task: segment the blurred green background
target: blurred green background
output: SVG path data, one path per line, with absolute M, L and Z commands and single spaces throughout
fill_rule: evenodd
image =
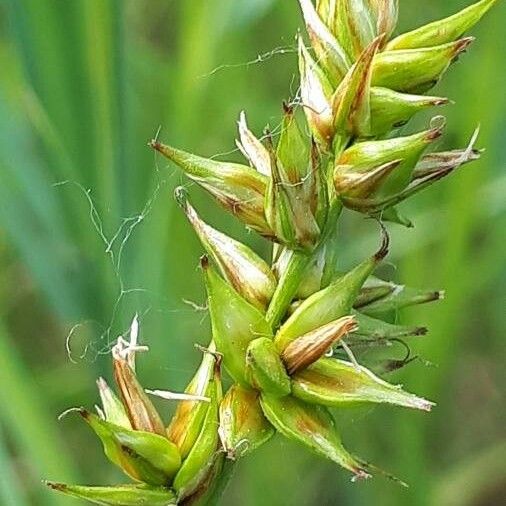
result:
M 100 484 L 120 482 L 123 477 L 105 461 L 99 444 L 86 426 L 71 416 L 58 423 L 57 415 L 72 405 L 94 406 L 96 399 L 94 380 L 99 375 L 110 377 L 108 350 L 113 339 L 126 329 L 135 311 L 141 315 L 142 337 L 153 352 L 140 358 L 139 371 L 146 387 L 183 388 L 200 356 L 192 344 L 208 342 L 208 319 L 184 301 L 203 303 L 204 295 L 197 265 L 201 248 L 173 201 L 172 191 L 185 180 L 145 145 L 160 130 L 159 139 L 205 155 L 234 151 L 235 121 L 243 108 L 255 130 L 279 124 L 281 100 L 292 97 L 297 87 L 294 35 L 301 22 L 296 0 L 0 0 L 0 505 L 69 505 L 75 502 L 45 491 L 40 479 Z M 505 4 L 501 2 L 474 32 L 479 39 L 436 89 L 457 102 L 445 109 L 449 131 L 439 147 L 464 146 L 478 123 L 482 125 L 479 146 L 487 148 L 483 158 L 402 207 L 417 223 L 412 231 L 393 227 L 393 249 L 385 275 L 418 287 L 446 289 L 446 301 L 404 312 L 401 320 L 428 324 L 431 334 L 413 343 L 413 351 L 422 358 L 390 378 L 439 403 L 432 415 L 381 407 L 337 414 L 347 446 L 411 483 L 408 491 L 380 478 L 361 484 L 351 483 L 347 474 L 279 437 L 242 463 L 222 503 L 229 505 L 328 505 L 493 506 L 506 503 L 504 411 L 504 373 L 506 194 L 506 69 Z M 343 263 L 362 257 L 377 243 L 375 227 L 358 216 L 347 216 L 342 231 Z M 401 28 L 412 27 L 463 8 L 466 0 L 402 0 Z M 267 245 L 227 216 L 193 185 L 193 201 L 212 223 L 267 253 Z M 408 126 L 408 131 L 428 122 L 427 116 Z M 171 406 L 159 405 L 168 417 Z

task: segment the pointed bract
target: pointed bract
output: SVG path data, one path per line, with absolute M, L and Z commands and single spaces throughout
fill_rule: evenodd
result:
M 372 62 L 384 37 L 378 37 L 366 48 L 342 81 L 334 95 L 332 104 L 334 117 L 334 125 L 337 133 L 348 135 L 351 137 L 366 137 L 371 135 L 371 111 L 370 100 L 372 69 Z
M 299 58 L 300 88 L 300 94 L 303 108 L 306 115 L 307 121 L 313 136 L 317 140 L 324 150 L 329 150 L 335 133 L 333 122 L 333 116 L 331 98 L 334 92 L 333 88 L 324 72 L 312 57 L 306 49 L 302 37 L 298 36 Z
M 258 138 L 250 131 L 247 125 L 246 116 L 243 110 L 238 121 L 239 136 L 239 140 L 235 141 L 238 147 L 251 164 L 257 171 L 265 176 L 269 177 L 271 173 L 270 164 L 270 157 L 268 151 Z

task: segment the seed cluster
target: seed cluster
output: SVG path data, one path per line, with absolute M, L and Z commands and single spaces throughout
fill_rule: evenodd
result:
M 120 338 L 113 352 L 114 375 L 119 396 L 101 378 L 98 383 L 102 405 L 95 414 L 83 409 L 76 410 L 102 441 L 106 456 L 138 484 L 114 487 L 86 487 L 49 483 L 55 490 L 99 504 L 129 505 L 213 504 L 219 496 L 229 464 L 251 453 L 278 432 L 350 471 L 355 479 L 366 478 L 379 470 L 345 450 L 329 408 L 382 403 L 429 411 L 434 404 L 380 378 L 380 374 L 405 363 L 391 360 L 373 371 L 358 363 L 353 352 L 361 347 L 387 345 L 393 341 L 426 333 L 426 328 L 389 324 L 389 314 L 404 307 L 440 299 L 442 292 L 425 292 L 400 286 L 373 276 L 376 268 L 388 254 L 389 240 L 384 223 L 411 224 L 398 210 L 397 205 L 480 155 L 471 145 L 464 149 L 426 154 L 431 145 L 443 135 L 444 123 L 436 118 L 426 130 L 403 137 L 398 131 L 418 112 L 449 103 L 447 99 L 426 94 L 474 39 L 462 36 L 492 7 L 496 0 L 482 0 L 452 16 L 393 38 L 398 16 L 398 0 L 316 0 L 299 0 L 311 47 L 298 35 L 301 109 L 284 104 L 281 134 L 276 143 L 268 129 L 260 140 L 248 127 L 245 114 L 240 114 L 238 146 L 248 162 L 242 165 L 203 158 L 153 140 L 149 145 L 176 164 L 244 224 L 272 243 L 272 258 L 269 263 L 244 244 L 213 228 L 197 214 L 183 188 L 177 188 L 176 198 L 207 253 L 201 260 L 213 335 L 196 374 L 182 395 L 164 391 L 145 392 L 135 373 L 135 353 L 144 349 L 137 344 L 138 322 L 134 320 L 129 341 Z M 345 273 L 337 271 L 338 221 L 344 208 L 377 218 L 383 231 L 379 250 Z M 167 428 L 147 393 L 178 401 L 177 411 Z M 222 369 L 233 382 L 223 393 Z

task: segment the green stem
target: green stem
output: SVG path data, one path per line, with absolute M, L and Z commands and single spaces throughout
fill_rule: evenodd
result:
M 266 316 L 267 320 L 274 330 L 278 326 L 294 296 L 297 290 L 305 270 L 310 261 L 312 256 L 296 251 L 292 251 L 287 266 L 282 275 L 277 286 L 274 294 L 267 311 Z
M 324 273 L 324 281 L 325 283 L 334 276 L 337 250 L 335 246 L 337 221 L 342 211 L 342 205 L 339 200 L 335 199 L 331 205 L 327 221 L 320 243 L 311 256 L 297 251 L 292 251 L 287 266 L 280 279 L 266 314 L 266 319 L 273 329 L 277 327 L 285 314 L 298 288 L 305 270 L 308 265 L 315 256 L 318 255 L 322 248 L 330 244 L 330 250 L 326 260 L 326 265 Z

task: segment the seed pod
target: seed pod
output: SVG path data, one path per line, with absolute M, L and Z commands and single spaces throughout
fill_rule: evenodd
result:
M 305 47 L 302 37 L 298 36 L 299 58 L 300 88 L 301 99 L 308 124 L 314 137 L 320 144 L 324 150 L 329 150 L 334 136 L 333 116 L 331 100 L 334 90 L 324 72 L 311 56 Z
M 371 135 L 376 137 L 385 135 L 394 129 L 403 126 L 417 113 L 434 106 L 440 106 L 448 104 L 449 100 L 445 98 L 420 95 L 413 95 L 396 92 L 387 88 L 377 87 L 371 88 L 370 106 L 371 108 Z
M 209 473 L 214 473 L 213 467 L 222 463 L 217 459 L 219 450 L 219 438 L 217 428 L 219 423 L 218 408 L 222 397 L 221 380 L 219 371 L 219 367 L 215 367 L 214 376 L 209 393 L 211 401 L 208 405 L 205 418 L 199 434 L 191 450 L 182 464 L 173 481 L 173 487 L 178 496 L 178 502 L 193 494 L 198 490 L 202 483 L 206 481 Z
M 276 284 L 276 279 L 267 263 L 248 247 L 213 228 L 202 220 L 188 201 L 184 190 L 180 186 L 176 191 L 176 198 L 180 204 L 207 252 L 217 265 L 223 275 L 236 290 L 248 301 L 260 309 L 265 310 L 274 292 Z
M 160 143 L 156 141 L 151 141 L 150 146 L 175 163 L 184 171 L 187 176 L 205 189 L 215 197 L 222 206 L 236 216 L 248 226 L 267 237 L 272 237 L 272 233 L 265 220 L 263 208 L 263 203 L 267 182 L 266 177 L 250 167 L 233 163 L 221 162 L 197 156 Z
M 167 485 L 177 472 L 181 464 L 181 458 L 176 446 L 164 437 L 148 432 L 127 429 L 110 423 L 81 408 L 79 413 L 101 439 L 105 453 L 109 460 L 118 466 L 133 479 L 154 485 Z
M 419 94 L 428 91 L 437 83 L 448 68 L 457 58 L 461 53 L 465 51 L 474 40 L 471 36 L 457 41 L 428 48 L 405 50 L 386 51 L 378 54 L 375 59 L 372 81 L 372 85 L 392 89 L 399 92 Z
M 274 433 L 274 429 L 264 416 L 259 400 L 259 392 L 244 388 L 236 384 L 231 387 L 224 397 L 220 405 L 220 427 L 219 431 L 223 447 L 229 459 L 235 460 L 243 457 L 255 450 L 270 439 Z
M 200 433 L 210 403 L 191 400 L 183 400 L 178 405 L 175 413 L 167 429 L 167 436 L 177 447 L 181 455 L 182 459 L 186 458 L 193 447 Z M 214 350 L 214 343 L 211 343 L 210 352 L 205 352 L 200 366 L 197 372 L 185 390 L 186 394 L 198 396 L 209 396 L 213 378 L 216 360 L 212 353 Z
M 112 506 L 173 506 L 177 505 L 174 493 L 170 489 L 131 485 L 123 485 L 112 487 L 94 487 L 69 485 L 51 482 L 46 482 L 47 486 L 54 490 L 69 496 L 85 500 L 94 504 Z
M 307 402 L 334 407 L 352 406 L 367 403 L 384 403 L 428 411 L 432 409 L 433 403 L 409 393 L 403 391 L 401 387 L 387 383 L 374 375 L 371 371 L 361 366 L 340 360 L 323 358 L 306 369 L 298 372 L 292 378 L 293 395 Z
M 361 462 L 347 452 L 343 447 L 332 416 L 324 406 L 312 405 L 291 396 L 279 398 L 263 395 L 261 399 L 262 408 L 267 418 L 281 434 L 302 444 L 321 456 L 328 458 L 344 468 L 349 470 L 358 478 L 367 478 L 369 475 Z
M 371 342 L 387 341 L 412 336 L 421 336 L 427 334 L 427 328 L 418 326 L 407 326 L 391 324 L 379 319 L 374 318 L 356 311 L 354 315 L 358 324 L 358 329 L 353 332 L 347 341 L 350 345 Z
M 356 330 L 357 326 L 354 316 L 346 316 L 323 326 L 300 337 L 291 342 L 284 350 L 282 354 L 282 359 L 286 366 L 288 373 L 291 375 L 306 368 L 323 357 L 334 344 L 345 335 Z
M 334 282 L 324 289 L 314 294 L 302 303 L 281 327 L 275 337 L 275 343 L 279 351 L 283 351 L 295 339 L 324 325 L 340 318 L 350 313 L 353 303 L 360 291 L 361 287 L 379 263 L 386 255 L 388 251 L 388 239 L 385 234 L 380 250 L 375 255 L 361 263 L 345 275 Z
M 247 375 L 250 385 L 256 389 L 266 394 L 279 397 L 285 396 L 290 393 L 290 380 L 274 344 L 270 338 L 258 338 L 251 342 L 248 347 L 246 355 L 246 367 Z
M 320 62 L 326 71 L 329 78 L 334 85 L 340 82 L 350 68 L 351 64 L 349 57 L 346 52 L 320 17 L 317 12 L 311 0 L 299 0 L 307 30 L 318 61 Z
M 265 215 L 270 226 L 279 241 L 292 249 L 312 250 L 319 240 L 320 234 L 320 225 L 324 224 L 326 209 L 326 194 L 316 147 L 307 142 L 297 124 L 291 108 L 286 107 L 281 137 L 275 154 L 271 147 L 271 161 L 272 177 L 268 186 L 265 202 Z
M 237 146 L 250 163 L 257 171 L 265 176 L 270 177 L 271 173 L 270 164 L 270 156 L 267 150 L 260 140 L 256 138 L 252 132 L 248 128 L 245 114 L 242 110 L 238 124 L 239 130 L 239 135 L 240 139 L 235 142 Z
M 370 95 L 372 71 L 372 62 L 384 37 L 378 37 L 368 46 L 364 50 L 357 61 L 346 75 L 334 95 L 332 104 L 334 119 L 334 124 L 336 132 L 353 137 L 362 137 L 371 135 L 371 118 Z
M 387 46 L 387 50 L 413 49 L 438 45 L 448 43 L 454 41 L 459 38 L 476 24 L 483 16 L 496 2 L 496 0 L 481 0 L 453 15 L 447 18 L 430 23 L 417 29 L 401 35 L 389 42 Z
M 128 429 L 132 429 L 132 427 L 126 411 L 120 400 L 106 382 L 103 378 L 98 378 L 97 383 L 102 404 L 102 408 L 105 418 L 105 420 L 111 423 Z
M 142 387 L 139 383 L 135 374 L 127 361 L 115 356 L 113 358 L 114 374 L 117 385 L 130 422 L 133 429 L 140 431 L 151 432 L 162 436 L 166 435 L 165 428 L 162 420 L 156 409 Z
M 443 126 L 439 126 L 429 130 L 410 136 L 378 141 L 371 141 L 356 143 L 344 152 L 336 162 L 334 173 L 334 180 L 337 191 L 342 193 L 343 178 L 345 182 L 356 173 L 362 174 L 383 167 L 380 177 L 387 176 L 385 180 L 380 179 L 381 186 L 378 192 L 380 196 L 394 194 L 405 188 L 411 180 L 413 171 L 420 158 L 429 145 L 442 135 Z M 387 173 L 390 168 L 387 164 L 396 162 L 402 160 L 391 174 Z M 367 186 L 371 187 L 370 181 L 366 179 Z M 361 187 L 356 187 L 359 191 Z
M 366 281 L 354 303 L 353 307 L 358 308 L 382 298 L 390 294 L 396 289 L 396 285 L 394 283 L 383 280 L 374 276 L 370 276 Z
M 444 296 L 444 291 L 431 291 L 419 290 L 407 287 L 398 286 L 396 290 L 386 297 L 366 305 L 361 308 L 361 312 L 371 316 L 381 315 L 393 311 L 397 311 L 406 307 L 441 300 Z
M 205 277 L 213 335 L 217 350 L 223 355 L 223 364 L 228 372 L 236 382 L 247 387 L 248 383 L 246 376 L 246 351 L 250 342 L 259 336 L 272 337 L 272 331 L 261 312 L 255 307 L 242 298 L 230 285 L 223 280 L 209 264 L 207 259 L 203 258 L 201 262 Z

